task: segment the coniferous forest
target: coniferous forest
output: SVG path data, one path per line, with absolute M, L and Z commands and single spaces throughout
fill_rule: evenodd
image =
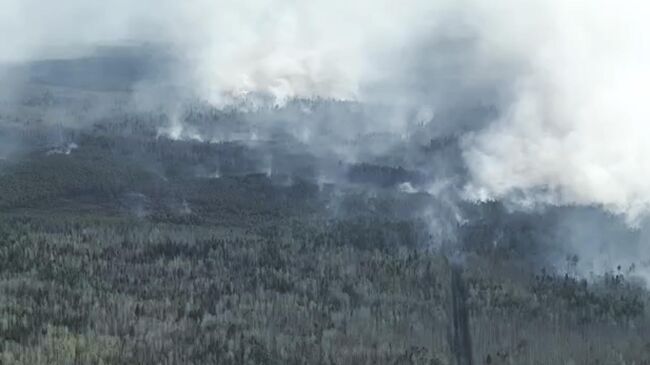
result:
M 356 103 L 306 99 L 252 110 L 214 108 L 198 102 L 184 104 L 180 111 L 136 109 L 113 85 L 100 84 L 97 90 L 39 78 L 16 98 L 3 101 L 0 121 L 0 364 L 438 364 L 650 364 L 650 293 L 642 276 L 649 262 L 629 263 L 614 257 L 610 266 L 592 267 L 576 242 L 573 221 L 586 221 L 579 243 L 642 242 L 645 237 L 618 218 L 595 207 L 550 207 L 540 210 L 517 210 L 500 201 L 469 201 L 458 195 L 465 171 L 460 161 L 458 135 L 431 135 L 418 131 L 406 140 L 359 129 L 342 136 L 332 125 L 356 120 L 361 127 L 382 110 L 369 112 Z M 449 181 L 441 188 L 423 188 L 431 181 Z M 490 112 L 478 108 L 465 118 Z M 330 150 L 330 141 L 346 140 Z M 305 142 L 303 132 L 312 133 L 311 142 Z M 340 149 L 353 158 L 341 158 Z

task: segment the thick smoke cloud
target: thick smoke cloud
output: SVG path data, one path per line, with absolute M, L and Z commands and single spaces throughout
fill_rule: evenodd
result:
M 469 178 L 465 188 L 465 198 L 478 200 L 505 199 L 520 206 L 555 205 L 596 205 L 627 216 L 629 222 L 636 222 L 650 207 L 647 110 L 644 98 L 650 90 L 649 54 L 647 36 L 650 7 L 640 0 L 610 1 L 606 0 L 456 1 L 345 1 L 339 0 L 303 2 L 286 0 L 216 1 L 117 1 L 109 2 L 71 0 L 48 3 L 31 0 L 1 0 L 0 51 L 3 61 L 82 54 L 89 45 L 130 41 L 164 43 L 179 57 L 173 80 L 181 89 L 221 107 L 242 101 L 283 104 L 293 98 L 332 98 L 388 105 L 393 109 L 377 121 L 376 131 L 412 133 L 413 123 L 429 123 L 432 133 L 460 135 Z M 459 110 L 492 110 L 494 112 L 453 119 Z
M 527 205 L 541 203 L 591 205 L 602 206 L 614 212 L 626 214 L 629 221 L 634 222 L 647 211 L 650 203 L 650 190 L 646 182 L 650 174 L 648 125 L 649 115 L 645 99 L 650 89 L 649 49 L 647 39 L 647 22 L 650 7 L 642 1 L 541 1 L 494 11 L 509 11 L 508 19 L 501 21 L 496 16 L 483 19 L 484 39 L 489 48 L 500 50 L 524 61 L 526 69 L 517 79 L 512 94 L 513 98 L 496 121 L 487 128 L 467 137 L 465 145 L 465 156 L 474 181 L 468 190 L 469 194 L 481 198 L 508 198 Z

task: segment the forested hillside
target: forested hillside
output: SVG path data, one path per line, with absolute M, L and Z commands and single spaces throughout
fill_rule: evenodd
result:
M 578 214 L 593 214 L 615 222 L 594 208 L 550 208 L 545 211 L 516 211 L 499 202 L 473 202 L 459 199 L 452 188 L 463 170 L 452 162 L 458 159 L 458 139 L 453 135 L 396 145 L 386 136 L 351 135 L 348 142 L 356 157 L 347 161 L 326 147 L 316 153 L 299 135 L 268 129 L 260 122 L 271 116 L 283 120 L 295 110 L 309 107 L 315 118 L 363 117 L 355 104 L 308 100 L 269 110 L 245 113 L 192 105 L 180 113 L 184 132 L 174 137 L 162 132 L 174 121 L 167 113 L 133 111 L 117 101 L 106 114 L 72 125 L 53 122 L 47 110 L 68 104 L 70 119 L 94 109 L 80 101 L 87 97 L 70 91 L 64 101 L 54 90 L 36 95 L 3 112 L 0 164 L 0 364 L 630 364 L 650 364 L 650 294 L 636 270 L 645 269 L 624 263 L 587 277 L 580 269 L 583 259 L 556 235 L 563 223 Z M 637 233 L 616 222 L 601 226 L 606 238 L 644 239 Z M 441 176 L 450 177 L 439 188 L 425 185 Z M 331 137 L 325 126 L 318 137 L 326 141 Z M 194 134 L 211 138 L 190 138 Z

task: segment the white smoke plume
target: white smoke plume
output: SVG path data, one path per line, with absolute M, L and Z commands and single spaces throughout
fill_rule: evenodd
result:
M 527 204 L 541 203 L 601 206 L 616 213 L 623 213 L 633 223 L 650 208 L 650 143 L 649 114 L 646 99 L 650 91 L 650 50 L 647 36 L 650 5 L 642 1 L 615 2 L 599 0 L 594 1 L 532 1 L 502 8 L 491 5 L 478 13 L 484 14 L 488 8 L 494 15 L 482 18 L 483 38 L 488 49 L 499 50 L 524 61 L 527 70 L 517 78 L 512 94 L 514 99 L 504 109 L 499 119 L 485 129 L 467 137 L 465 141 L 465 156 L 474 181 L 467 192 L 478 198 L 511 198 Z
M 397 51 L 436 18 L 430 16 L 435 6 L 420 0 L 408 0 L 401 3 L 385 0 L 374 1 L 364 0 L 350 2 L 341 0 L 303 2 L 291 0 L 254 0 L 242 2 L 197 0 L 190 6 L 181 5 L 175 12 L 181 16 L 175 28 L 167 28 L 169 39 L 185 51 L 189 65 L 194 68 L 193 77 L 203 96 L 218 104 L 228 103 L 244 95 L 256 94 L 271 95 L 279 104 L 291 98 L 325 98 L 355 100 L 360 98 L 360 88 L 363 82 L 373 79 L 378 71 L 375 57 L 388 50 Z
M 438 122 L 436 111 L 485 101 L 497 105 L 498 118 L 463 129 L 463 151 L 470 178 L 465 195 L 471 199 L 507 199 L 521 204 L 596 205 L 627 216 L 632 223 L 650 209 L 650 117 L 645 99 L 650 94 L 649 7 L 643 0 L 529 0 L 393 1 L 385 0 L 329 1 L 263 0 L 114 1 L 110 2 L 70 0 L 49 3 L 33 0 L 0 0 L 0 55 L 5 62 L 45 56 L 78 53 L 90 45 L 131 40 L 169 43 L 182 62 L 181 80 L 192 85 L 193 92 L 220 106 L 254 95 L 271 95 L 278 104 L 293 98 L 326 98 L 419 105 Z M 435 42 L 446 38 L 463 50 L 451 54 Z M 407 128 L 408 122 L 394 121 L 390 128 Z

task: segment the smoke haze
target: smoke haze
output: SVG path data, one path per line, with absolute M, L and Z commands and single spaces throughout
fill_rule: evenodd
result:
M 409 168 L 426 170 L 419 181 L 400 182 L 402 191 L 459 195 L 470 201 L 502 200 L 518 209 L 574 205 L 604 208 L 638 227 L 650 207 L 650 160 L 648 118 L 644 97 L 650 94 L 648 25 L 650 6 L 639 0 L 609 1 L 605 0 L 459 1 L 320 1 L 303 2 L 286 0 L 218 1 L 118 1 L 109 2 L 70 0 L 52 3 L 29 0 L 0 0 L 0 60 L 7 65 L 28 61 L 82 57 L 93 53 L 98 45 L 150 44 L 162 50 L 157 74 L 132 85 L 134 104 L 143 108 L 164 104 L 170 115 L 170 125 L 160 133 L 176 139 L 229 140 L 223 131 L 197 129 L 180 119 L 182 101 L 197 98 L 219 109 L 232 108 L 256 112 L 243 118 L 254 129 L 247 139 L 265 138 L 283 130 L 324 159 L 357 162 L 388 154 L 404 145 L 447 136 L 460 142 L 436 160 L 409 152 L 398 162 Z M 352 102 L 343 110 L 314 111 L 299 104 L 289 105 L 294 99 L 332 99 Z M 0 88 L 1 95 L 12 94 L 11 82 Z M 288 106 L 281 115 L 265 107 Z

